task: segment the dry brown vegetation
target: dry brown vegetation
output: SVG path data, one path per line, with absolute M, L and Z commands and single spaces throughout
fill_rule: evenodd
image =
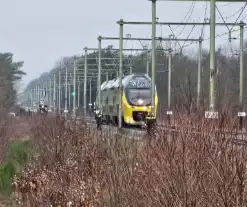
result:
M 233 130 L 234 123 L 227 119 L 214 123 L 209 123 L 192 115 L 186 119 L 181 116 L 177 122 L 181 130 L 178 134 L 159 129 L 156 137 L 146 138 L 142 140 L 124 139 L 116 135 L 102 135 L 92 127 L 81 124 L 79 128 L 68 128 L 62 119 L 50 119 L 42 124 L 33 127 L 32 134 L 37 150 L 37 156 L 34 163 L 30 165 L 19 179 L 15 179 L 16 190 L 19 195 L 20 202 L 25 206 L 137 206 L 166 206 L 173 207 L 186 206 L 191 207 L 202 206 L 247 206 L 247 171 L 246 167 L 247 161 L 247 153 L 244 147 L 233 145 L 230 140 L 231 136 L 225 132 L 220 133 L 214 128 L 227 127 Z M 200 128 L 201 134 L 192 133 L 191 126 Z
M 11 117 L 8 117 L 8 118 L 4 120 L 0 119 L 0 165 L 3 161 L 5 156 L 6 156 L 6 152 L 8 147 L 9 141 L 14 139 L 16 140 L 21 139 L 27 136 L 28 136 L 31 125 L 31 122 L 28 122 L 26 118 L 24 118 L 18 119 L 18 120 Z

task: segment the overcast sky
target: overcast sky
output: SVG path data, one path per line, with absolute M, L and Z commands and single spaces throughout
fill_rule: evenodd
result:
M 100 33 L 103 36 L 118 36 L 119 27 L 115 22 L 122 18 L 127 21 L 151 21 L 151 2 L 147 0 L 45 0 L 39 1 L 31 0 L 0 0 L 1 5 L 0 10 L 0 52 L 10 52 L 14 53 L 15 60 L 24 60 L 24 70 L 27 74 L 23 81 L 25 85 L 31 80 L 38 77 L 42 73 L 51 69 L 59 58 L 76 54 L 82 54 L 84 47 L 97 47 L 97 38 Z M 209 3 L 207 7 L 205 2 L 196 3 L 191 16 L 189 20 L 188 19 L 190 15 L 186 15 L 191 7 L 193 2 L 176 2 L 165 1 L 157 3 L 157 17 L 159 17 L 159 21 L 171 21 L 176 22 L 180 21 L 197 21 L 202 22 L 205 17 L 205 7 L 207 10 L 207 18 L 209 13 Z M 237 12 L 245 3 L 230 3 L 226 2 L 217 4 L 223 16 L 227 17 L 226 22 L 235 22 L 240 12 Z M 129 33 L 134 37 L 151 37 L 151 26 L 125 26 L 124 33 Z M 186 28 L 181 27 L 172 26 L 175 34 L 181 38 L 187 38 L 192 28 L 188 26 Z M 171 32 L 168 26 L 164 27 L 157 26 L 157 36 L 167 37 Z M 198 38 L 202 27 L 196 27 L 191 34 L 190 38 Z M 125 47 L 141 47 L 141 43 L 125 42 Z M 228 36 L 226 35 L 217 39 L 217 44 L 227 43 Z M 118 42 L 104 41 L 102 46 L 112 44 L 118 49 Z M 227 27 L 216 28 L 217 34 L 227 32 Z M 209 29 L 205 29 L 205 38 L 209 37 Z M 203 46 L 208 47 L 210 41 L 204 41 Z M 217 13 L 217 21 L 222 22 L 221 17 Z M 239 37 L 239 33 L 234 33 L 233 37 Z M 244 11 L 243 16 L 246 21 L 245 15 L 247 11 Z M 197 48 L 195 43 L 194 48 Z

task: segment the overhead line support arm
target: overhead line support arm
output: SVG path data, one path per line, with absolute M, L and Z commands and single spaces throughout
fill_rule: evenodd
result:
M 170 40 L 177 41 L 198 41 L 201 39 L 197 39 L 191 38 L 192 39 L 178 38 L 172 38 L 174 39 L 168 38 L 157 37 L 154 39 L 161 41 L 172 41 Z M 150 41 L 153 39 L 151 38 L 121 38 L 124 40 L 130 40 L 145 41 Z M 102 40 L 120 40 L 120 38 L 114 37 L 101 37 Z
M 156 22 L 156 25 L 186 25 L 197 26 L 210 25 L 210 23 L 208 22 Z M 215 23 L 215 25 L 220 26 L 246 26 L 246 23 L 241 22 L 239 23 L 232 23 L 226 22 L 224 23 Z M 134 25 L 152 25 L 152 22 L 144 22 L 128 21 L 124 21 L 121 23 L 125 24 Z M 119 20 L 117 23 L 119 24 Z
M 125 51 L 146 51 L 151 49 L 138 49 L 130 48 L 132 49 L 128 48 L 130 49 L 126 48 L 122 50 Z M 113 49 L 105 48 L 100 49 L 103 50 L 107 50 L 118 51 L 121 49 L 111 48 Z M 99 49 L 97 48 L 87 48 L 87 50 L 93 50 L 94 51 Z M 163 51 L 167 49 L 165 49 L 157 49 L 157 51 Z M 102 59 L 104 59 L 103 57 Z

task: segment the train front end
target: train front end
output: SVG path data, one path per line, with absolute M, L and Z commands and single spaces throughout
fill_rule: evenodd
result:
M 145 74 L 141 74 L 137 75 L 134 75 L 125 86 L 122 99 L 123 113 L 123 118 L 125 123 L 129 125 L 137 125 L 141 126 L 146 124 L 147 118 L 150 116 L 152 100 L 151 81 L 150 77 L 149 77 Z M 158 100 L 157 92 L 155 89 L 155 112 L 153 116 L 154 121 L 156 119 L 156 115 Z

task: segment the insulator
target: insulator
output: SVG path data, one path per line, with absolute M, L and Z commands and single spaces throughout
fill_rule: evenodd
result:
M 231 31 L 229 31 L 229 41 L 230 43 L 232 38 L 231 37 Z
M 180 58 L 182 56 L 183 50 L 181 47 L 180 52 Z

